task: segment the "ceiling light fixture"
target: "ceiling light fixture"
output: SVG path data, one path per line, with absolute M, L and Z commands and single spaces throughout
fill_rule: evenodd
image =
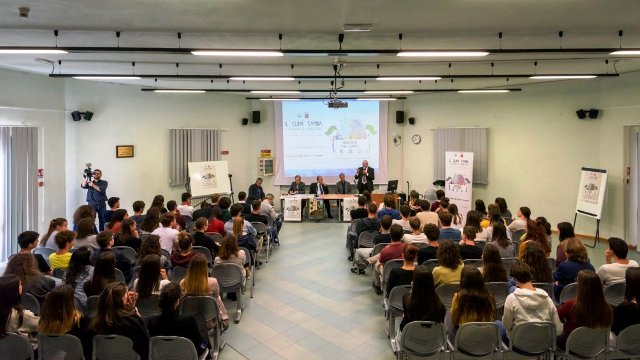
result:
M 255 77 L 247 76 L 233 76 L 235 77 L 230 77 L 229 80 L 240 81 L 293 81 L 296 79 L 293 77 L 274 77 L 264 76 L 260 77 L 260 76 Z
M 154 89 L 153 92 L 160 93 L 205 93 L 205 91 L 203 90 L 197 90 L 177 89 Z
M 511 91 L 512 90 L 506 89 L 483 89 L 485 90 L 480 89 L 478 90 L 459 90 L 456 92 L 461 93 L 507 93 Z
M 115 76 L 103 75 L 105 76 L 98 75 L 95 75 L 91 76 L 73 76 L 74 79 L 87 80 L 140 80 L 141 78 L 142 77 L 136 76 Z
M 64 50 L 56 49 L 44 49 L 17 48 L 13 49 L 0 49 L 0 54 L 67 54 L 68 52 Z
M 394 98 L 358 98 L 355 100 L 362 101 L 394 101 L 398 99 Z
M 592 79 L 598 77 L 595 75 L 533 75 L 535 76 L 530 76 L 529 79 L 538 80 L 552 80 L 573 79 Z
M 258 100 L 265 101 L 298 101 L 302 99 L 297 98 L 261 98 Z
M 365 94 L 411 94 L 415 92 L 411 90 L 386 90 L 388 91 L 382 90 L 378 90 L 374 91 L 364 91 Z
M 252 90 L 251 93 L 258 94 L 298 94 L 302 93 L 300 91 L 282 90 Z
M 386 76 L 384 77 L 377 77 L 376 80 L 381 81 L 428 81 L 441 80 L 442 78 L 443 77 L 429 76 Z
M 372 29 L 372 24 L 344 24 L 343 29 L 344 32 L 370 32 Z
M 406 57 L 480 57 L 489 55 L 489 52 L 485 51 L 402 51 L 397 53 L 397 56 Z
M 614 51 L 609 54 L 611 55 L 619 56 L 630 55 L 640 55 L 640 50 L 617 50 L 619 51 Z
M 227 56 L 250 57 L 274 57 L 285 56 L 281 51 L 251 50 L 195 50 L 190 52 L 194 55 L 205 56 Z

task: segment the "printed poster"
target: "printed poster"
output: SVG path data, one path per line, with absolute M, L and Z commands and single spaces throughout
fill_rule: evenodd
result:
M 284 199 L 284 207 L 283 211 L 284 221 L 295 221 L 300 222 L 302 219 L 302 201 L 300 197 L 294 196 L 286 196 Z
M 351 210 L 355 210 L 358 206 L 358 198 L 354 196 L 355 197 L 345 198 L 343 200 L 343 221 L 346 222 L 351 222 L 350 212 Z
M 472 185 L 473 181 L 473 152 L 446 152 L 445 161 L 445 195 L 450 199 L 450 203 L 456 204 L 458 208 L 459 213 L 462 217 L 462 223 L 466 223 L 466 214 L 473 209 Z

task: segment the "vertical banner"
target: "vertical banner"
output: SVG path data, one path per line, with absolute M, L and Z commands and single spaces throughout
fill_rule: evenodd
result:
M 290 196 L 284 197 L 284 221 L 295 221 L 300 222 L 302 218 L 302 201 L 300 197 Z
M 354 196 L 355 197 L 344 198 L 343 201 L 343 221 L 346 222 L 351 222 L 350 211 L 356 209 L 358 206 L 358 198 Z
M 445 159 L 445 194 L 450 199 L 450 203 L 456 204 L 459 212 L 463 219 L 462 223 L 466 223 L 466 216 L 467 212 L 473 209 L 472 187 L 473 179 L 473 152 L 446 152 Z

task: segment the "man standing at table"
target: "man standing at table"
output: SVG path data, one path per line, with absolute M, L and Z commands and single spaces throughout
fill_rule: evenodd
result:
M 373 192 L 373 181 L 375 178 L 374 169 L 368 166 L 368 161 L 364 160 L 362 163 L 362 167 L 359 167 L 355 176 L 355 178 L 357 185 L 358 191 L 361 195 L 367 189 L 370 193 Z
M 317 176 L 317 182 L 310 185 L 310 194 L 314 194 L 320 197 L 324 194 L 328 194 L 329 192 L 328 188 L 326 184 L 324 184 L 323 177 L 321 176 Z M 331 214 L 330 205 L 329 200 L 324 200 L 324 205 L 327 211 L 328 217 L 329 219 L 334 218 Z
M 340 172 L 339 176 L 339 180 L 336 184 L 336 193 L 339 194 L 351 194 L 351 184 L 345 180 L 345 174 Z

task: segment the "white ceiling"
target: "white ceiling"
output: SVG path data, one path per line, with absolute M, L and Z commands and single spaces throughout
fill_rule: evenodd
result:
M 399 0 L 178 0 L 111 0 L 89 1 L 55 0 L 0 0 L 0 46 L 56 46 L 53 29 L 60 30 L 56 45 L 63 47 L 178 47 L 177 32 L 183 33 L 179 45 L 186 48 L 338 49 L 338 35 L 346 23 L 371 23 L 374 30 L 369 33 L 346 33 L 342 49 L 416 49 L 617 48 L 640 48 L 640 2 L 635 0 L 518 0 Z M 343 75 L 390 75 L 580 73 L 624 73 L 640 70 L 638 58 L 615 58 L 603 53 L 525 54 L 497 54 L 482 58 L 458 59 L 440 59 L 401 58 L 394 56 L 288 56 L 276 58 L 199 57 L 188 54 L 126 53 L 84 52 L 59 55 L 0 55 L 0 66 L 25 71 L 47 74 L 52 73 L 52 66 L 34 59 L 45 58 L 56 63 L 54 73 L 135 74 L 266 75 L 332 75 L 334 62 L 344 63 Z M 411 89 L 480 88 L 518 85 L 524 87 L 535 82 L 526 78 L 485 78 L 442 80 L 438 83 L 409 81 L 386 83 L 370 80 L 346 80 L 346 89 Z M 120 81 L 135 85 L 179 88 L 240 89 L 330 89 L 329 80 L 295 83 L 229 82 L 223 80 L 161 79 Z M 18 6 L 29 6 L 31 10 L 28 20 L 18 17 Z M 618 36 L 618 30 L 625 30 L 621 42 Z M 115 35 L 116 30 L 121 32 L 119 42 Z M 398 33 L 404 34 L 401 42 Z

